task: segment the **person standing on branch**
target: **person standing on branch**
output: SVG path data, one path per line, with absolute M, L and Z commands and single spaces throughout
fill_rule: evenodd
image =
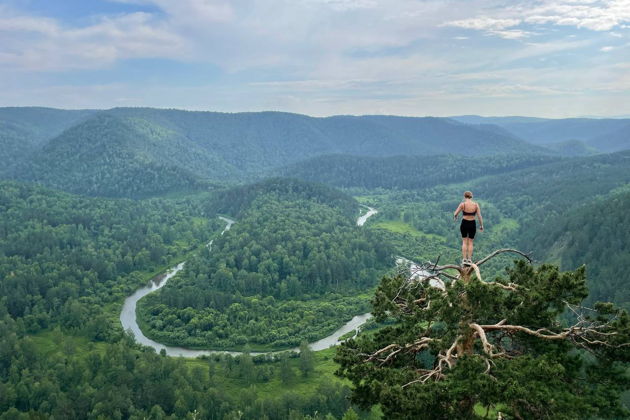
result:
M 468 265 L 472 264 L 473 242 L 476 232 L 476 223 L 475 218 L 478 217 L 480 226 L 480 232 L 484 230 L 483 225 L 483 221 L 480 208 L 478 204 L 472 200 L 473 194 L 469 191 L 464 191 L 464 201 L 456 208 L 453 217 L 456 222 L 460 210 L 462 213 L 462 219 L 460 229 L 462 237 L 462 265 Z

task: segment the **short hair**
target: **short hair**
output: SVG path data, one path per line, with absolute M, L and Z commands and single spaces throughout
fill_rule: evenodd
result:
M 467 198 L 472 199 L 473 197 L 473 193 L 470 191 L 465 191 L 464 193 L 464 197 Z

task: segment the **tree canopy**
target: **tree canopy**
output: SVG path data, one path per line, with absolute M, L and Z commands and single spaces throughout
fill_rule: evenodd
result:
M 354 383 L 353 401 L 364 407 L 380 404 L 387 419 L 425 418 L 429 419 L 480 418 L 490 410 L 503 412 L 509 418 L 522 419 L 537 418 L 571 419 L 588 417 L 621 418 L 630 414 L 620 403 L 620 394 L 630 383 L 625 371 L 630 361 L 630 319 L 626 312 L 609 303 L 599 303 L 593 308 L 579 306 L 587 294 L 584 268 L 562 273 L 553 265 L 532 266 L 524 261 L 516 261 L 505 275 L 490 282 L 482 280 L 477 265 L 470 268 L 424 266 L 426 272 L 422 277 L 403 275 L 383 278 L 374 298 L 374 314 L 379 322 L 390 318 L 395 322 L 372 334 L 363 334 L 340 345 L 336 359 L 340 364 L 339 374 L 350 379 Z M 439 282 L 440 288 L 429 282 L 430 278 Z

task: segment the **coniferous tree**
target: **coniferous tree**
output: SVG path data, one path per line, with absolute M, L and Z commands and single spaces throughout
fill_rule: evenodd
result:
M 599 303 L 590 309 L 579 305 L 588 294 L 584 268 L 569 272 L 560 272 L 556 266 L 544 265 L 536 268 L 520 260 L 507 272 L 508 278 L 484 282 L 478 268 L 497 252 L 471 267 L 447 266 L 436 267 L 426 266 L 422 277 L 401 275 L 383 278 L 373 301 L 375 318 L 380 321 L 391 318 L 397 321 L 372 335 L 363 335 L 347 341 L 338 348 L 336 359 L 341 365 L 338 373 L 354 382 L 353 401 L 366 408 L 379 403 L 387 419 L 423 418 L 428 419 L 475 418 L 475 407 L 487 410 L 499 408 L 511 418 L 542 418 L 569 419 L 589 417 L 621 418 L 630 414 L 619 402 L 620 393 L 630 384 L 624 372 L 630 361 L 630 320 L 627 313 L 608 303 Z
M 299 366 L 303 376 L 306 377 L 310 375 L 314 371 L 314 367 L 315 363 L 313 351 L 309 347 L 306 341 L 302 341 L 299 348 L 300 350 L 300 362 Z

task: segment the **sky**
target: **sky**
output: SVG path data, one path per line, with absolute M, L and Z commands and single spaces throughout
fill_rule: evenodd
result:
M 45 106 L 70 109 L 138 106 L 231 112 L 271 110 L 322 116 L 341 114 L 380 114 L 422 116 L 477 115 L 520 115 L 556 118 L 580 116 L 630 116 L 630 0 L 231 0 L 0 0 L 0 106 Z

